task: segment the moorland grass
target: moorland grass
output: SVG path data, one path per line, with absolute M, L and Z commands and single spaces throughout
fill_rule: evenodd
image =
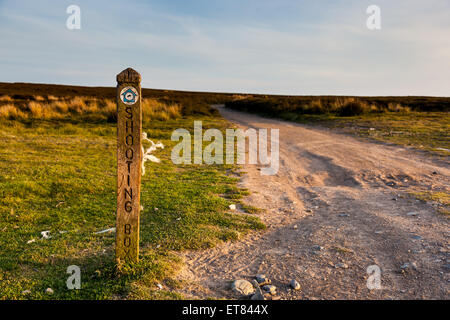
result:
M 84 97 L 41 99 L 37 96 L 30 100 L 15 100 L 8 96 L 3 96 L 0 102 L 0 119 L 25 121 L 26 120 L 82 120 L 102 122 L 117 122 L 116 112 L 117 106 L 113 99 L 109 99 L 88 97 Z M 167 104 L 155 99 L 150 99 L 146 98 L 142 100 L 142 109 L 143 121 L 164 120 L 164 121 L 181 117 L 182 109 L 181 105 L 174 103 Z
M 428 191 L 424 192 L 416 192 L 411 194 L 418 199 L 428 202 L 434 202 L 437 206 L 437 210 L 442 214 L 448 218 L 450 218 L 450 194 L 446 192 Z
M 351 116 L 369 113 L 396 112 L 423 111 L 428 112 L 434 111 L 437 112 L 446 112 L 450 111 L 450 98 L 446 97 L 422 97 L 410 96 L 388 97 L 363 97 L 341 96 L 287 96 L 265 95 L 243 95 L 226 101 L 226 106 L 237 110 L 264 114 L 270 116 L 278 116 L 284 114 L 296 115 L 300 116 L 304 114 L 309 115 L 333 114 L 343 116 Z
M 177 128 L 193 129 L 193 117 L 181 117 L 174 119 L 145 121 L 143 128 L 151 139 L 163 142 L 166 148 L 154 154 L 162 160 L 160 164 L 146 163 L 146 173 L 142 178 L 141 201 L 142 205 L 140 239 L 140 261 L 137 265 L 125 267 L 118 273 L 114 261 L 114 233 L 95 233 L 115 226 L 116 125 L 105 121 L 49 120 L 0 120 L 0 299 L 176 299 L 182 297 L 175 292 L 178 283 L 171 278 L 182 264 L 176 253 L 181 250 L 209 248 L 222 241 L 234 240 L 252 229 L 260 229 L 265 227 L 256 216 L 230 213 L 228 205 L 235 202 L 247 192 L 238 188 L 233 166 L 182 165 L 175 166 L 170 159 L 171 146 L 177 143 L 170 140 L 172 131 Z M 81 267 L 81 290 L 67 290 L 67 268 L 70 264 Z M 204 128 L 212 127 L 223 129 L 228 125 L 222 118 L 203 117 Z M 41 232 L 50 230 L 51 239 L 42 239 Z M 53 288 L 54 294 L 46 294 L 46 288 Z M 163 284 L 163 290 L 157 290 L 156 283 Z
M 295 119 L 296 122 L 311 124 L 316 124 L 328 127 L 341 129 L 345 132 L 374 140 L 412 147 L 432 153 L 441 157 L 445 157 L 450 155 L 450 118 L 447 112 L 412 112 L 394 112 L 372 113 L 349 117 L 343 117 L 332 115 L 303 115 Z

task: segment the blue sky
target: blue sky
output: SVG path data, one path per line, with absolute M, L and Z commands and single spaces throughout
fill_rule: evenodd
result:
M 115 75 L 130 65 L 143 75 L 143 87 L 187 90 L 286 94 L 411 95 L 450 96 L 450 0 L 314 0 L 238 0 L 166 0 L 156 1 L 130 0 L 126 1 L 0 0 L 0 81 L 68 84 L 98 86 L 115 86 Z M 373 3 L 381 8 L 382 29 L 374 31 L 366 29 L 366 8 Z M 73 3 L 81 8 L 81 30 L 68 30 L 66 8 Z

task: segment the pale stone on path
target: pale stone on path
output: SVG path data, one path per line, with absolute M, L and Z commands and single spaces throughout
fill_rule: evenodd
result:
M 235 280 L 231 285 L 231 289 L 235 292 L 241 295 L 249 295 L 254 293 L 255 291 L 252 284 L 248 281 L 243 279 L 237 279 L 239 280 Z

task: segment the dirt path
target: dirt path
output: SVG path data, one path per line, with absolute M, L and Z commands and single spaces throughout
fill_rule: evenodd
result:
M 407 149 L 369 142 L 323 129 L 274 120 L 220 108 L 224 117 L 242 128 L 278 128 L 280 132 L 280 170 L 276 176 L 261 176 L 258 166 L 246 165 L 242 185 L 253 192 L 246 202 L 266 210 L 260 216 L 268 226 L 267 231 L 252 234 L 237 242 L 224 244 L 208 251 L 184 253 L 186 267 L 179 276 L 189 282 L 183 292 L 189 298 L 236 298 L 229 288 L 231 280 L 241 278 L 250 279 L 257 273 L 266 274 L 278 288 L 279 296 L 284 299 L 448 299 L 450 281 L 449 264 L 450 260 L 449 241 L 450 232 L 448 219 L 436 211 L 432 204 L 422 202 L 408 196 L 408 192 L 416 190 L 450 190 L 450 170 L 448 165 L 435 163 L 423 155 Z M 369 290 L 366 286 L 366 267 L 377 264 L 381 269 L 382 290 Z M 289 290 L 287 284 L 293 277 L 303 286 L 301 291 Z M 417 267 L 401 272 L 401 265 L 414 262 Z M 418 215 L 407 215 L 414 211 Z

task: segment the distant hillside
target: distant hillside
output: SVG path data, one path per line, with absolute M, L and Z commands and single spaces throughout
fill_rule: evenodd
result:
M 166 104 L 179 104 L 182 108 L 182 115 L 192 115 L 197 114 L 212 115 L 218 112 L 209 105 L 223 103 L 228 107 L 243 111 L 260 113 L 275 116 L 285 113 L 294 114 L 336 114 L 344 116 L 372 112 L 397 111 L 450 111 L 450 97 L 421 97 L 417 96 L 369 97 L 334 96 L 294 96 L 251 94 L 215 93 L 151 89 L 143 88 L 142 93 L 144 98 L 152 98 Z M 95 97 L 101 99 L 115 99 L 116 94 L 115 87 L 91 87 L 47 84 L 17 83 L 0 83 L 0 96 L 9 96 L 15 101 L 32 101 L 39 96 L 45 100 L 51 96 L 60 98 L 85 97 Z
M 15 100 L 28 100 L 33 101 L 38 96 L 42 97 L 47 100 L 49 96 L 61 98 L 81 97 L 95 97 L 101 99 L 115 99 L 116 95 L 116 91 L 115 87 L 91 87 L 47 84 L 19 83 L 6 83 L 0 82 L 0 96 L 8 96 Z M 153 98 L 168 104 L 176 103 L 182 106 L 184 115 L 199 114 L 214 114 L 218 111 L 209 107 L 211 104 L 220 103 L 224 103 L 232 98 L 232 94 L 179 91 L 169 90 L 147 89 L 143 88 L 142 91 L 143 98 Z
M 421 112 L 450 112 L 450 98 L 446 97 L 418 97 L 414 96 L 396 97 L 362 97 L 340 96 L 283 96 L 261 95 L 255 95 L 232 100 L 226 102 L 226 107 L 238 110 L 243 111 L 290 119 L 300 115 L 312 115 L 331 114 L 339 116 L 353 116 L 362 114 L 392 112 L 408 112 L 412 111 Z

